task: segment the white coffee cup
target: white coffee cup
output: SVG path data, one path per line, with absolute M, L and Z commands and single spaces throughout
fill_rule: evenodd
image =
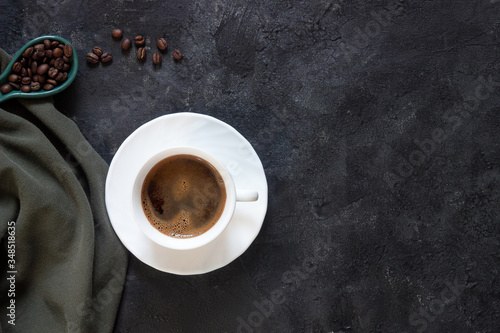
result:
M 258 192 L 254 191 L 236 189 L 231 175 L 222 163 L 205 151 L 192 147 L 183 146 L 166 149 L 150 158 L 142 167 L 136 177 L 133 188 L 132 195 L 132 206 L 135 220 L 144 234 L 153 241 L 158 244 L 167 248 L 178 250 L 188 250 L 200 247 L 209 243 L 215 239 L 223 232 L 230 222 L 234 212 L 237 201 L 254 201 L 258 200 Z M 141 192 L 143 183 L 149 171 L 159 162 L 165 158 L 182 154 L 193 155 L 208 162 L 218 171 L 222 178 L 225 186 L 226 196 L 225 205 L 219 220 L 207 231 L 200 235 L 188 238 L 175 238 L 164 234 L 155 228 L 148 220 L 143 210 L 141 202 Z

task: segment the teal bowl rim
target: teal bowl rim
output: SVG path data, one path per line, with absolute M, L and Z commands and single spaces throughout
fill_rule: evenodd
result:
M 24 51 L 29 47 L 39 43 L 46 39 L 52 40 L 56 40 L 62 43 L 71 45 L 73 49 L 73 54 L 71 58 L 71 69 L 68 73 L 68 79 L 62 84 L 49 91 L 42 91 L 25 93 L 19 90 L 14 90 L 6 94 L 0 93 L 0 101 L 16 97 L 29 98 L 40 98 L 54 95 L 66 89 L 75 79 L 78 71 L 78 58 L 74 46 L 67 40 L 59 36 L 49 35 L 45 35 L 33 39 L 16 52 L 12 59 L 15 60 L 19 59 Z M 11 61 L 1 75 L 7 77 L 11 74 L 13 63 L 16 61 Z

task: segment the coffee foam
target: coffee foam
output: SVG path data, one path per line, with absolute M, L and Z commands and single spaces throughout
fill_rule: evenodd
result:
M 177 238 L 187 238 L 197 236 L 209 230 L 217 221 L 222 213 L 226 199 L 225 186 L 222 178 L 216 169 L 209 163 L 197 157 L 189 155 L 176 155 L 163 160 L 153 167 L 147 175 L 142 187 L 141 196 L 143 210 L 151 225 L 161 232 L 169 236 Z

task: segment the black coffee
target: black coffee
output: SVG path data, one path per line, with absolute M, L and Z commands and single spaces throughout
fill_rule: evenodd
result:
M 208 162 L 196 156 L 184 154 L 169 157 L 160 161 L 149 171 L 142 185 L 141 196 L 143 210 L 150 223 L 161 232 L 169 236 L 177 238 L 187 238 L 201 235 L 215 225 L 223 212 L 226 200 L 225 184 L 219 172 Z

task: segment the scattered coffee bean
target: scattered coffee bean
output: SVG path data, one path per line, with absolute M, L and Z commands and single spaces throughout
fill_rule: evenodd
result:
M 103 51 L 99 46 L 95 46 L 92 48 L 92 52 L 99 57 L 101 57 L 103 53 Z
M 176 60 L 174 61 L 180 61 L 182 58 L 182 53 L 177 49 L 175 50 L 174 50 L 172 54 L 174 59 Z
M 53 57 L 58 58 L 63 56 L 63 50 L 57 47 L 57 48 L 54 49 L 52 53 L 53 55 Z
M 12 86 L 8 84 L 7 84 L 0 86 L 0 91 L 2 94 L 6 94 L 12 91 Z
M 168 45 L 166 39 L 164 38 L 159 38 L 157 41 L 157 46 L 159 50 L 164 51 L 166 50 Z
M 126 51 L 130 49 L 131 45 L 132 44 L 130 39 L 127 38 L 122 41 L 121 46 L 122 50 Z
M 112 32 L 112 37 L 117 39 L 121 39 L 123 35 L 123 31 L 120 29 L 114 29 Z
M 144 46 L 145 42 L 145 40 L 142 35 L 141 37 L 140 35 L 135 37 L 134 36 L 134 41 L 137 46 Z
M 31 92 L 31 86 L 29 85 L 22 85 L 21 90 L 22 92 L 27 93 Z
M 101 57 L 101 59 L 102 63 L 107 63 L 111 62 L 113 58 L 112 59 L 112 55 L 108 52 L 104 53 Z
M 63 49 L 64 55 L 68 58 L 70 58 L 73 54 L 73 49 L 71 45 L 67 44 L 65 44 Z
M 145 61 L 146 57 L 146 51 L 143 47 L 139 48 L 137 52 L 137 56 L 138 60 L 142 62 L 143 61 Z
M 53 89 L 54 87 L 54 86 L 48 83 L 43 86 L 43 90 L 44 90 L 48 91 Z
M 41 90 L 41 84 L 38 82 L 31 82 L 31 91 L 37 91 Z
M 160 53 L 159 52 L 155 52 L 152 57 L 152 58 L 154 65 L 158 65 L 161 64 L 162 58 Z
M 13 65 L 12 70 L 17 73 L 19 73 L 20 72 L 22 68 L 22 64 L 19 62 L 15 62 Z
M 99 61 L 99 57 L 94 53 L 89 53 L 86 55 L 86 59 L 88 63 L 93 64 L 97 64 Z

